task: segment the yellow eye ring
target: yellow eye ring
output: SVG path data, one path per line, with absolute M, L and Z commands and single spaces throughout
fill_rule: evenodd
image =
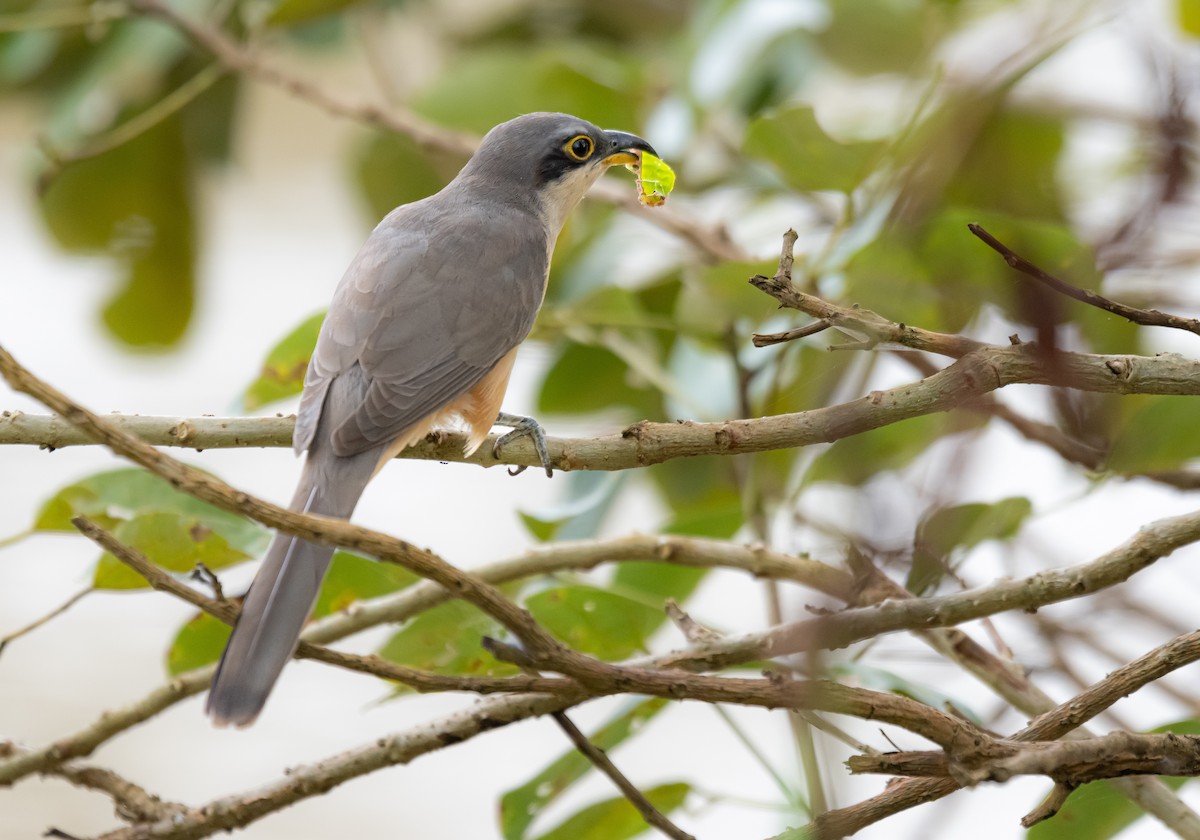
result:
M 585 161 L 594 153 L 594 142 L 588 135 L 577 135 L 569 140 L 564 144 L 563 149 L 567 156 L 577 161 Z

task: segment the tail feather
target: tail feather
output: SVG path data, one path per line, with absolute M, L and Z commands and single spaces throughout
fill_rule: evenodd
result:
M 256 720 L 282 670 L 295 651 L 301 631 L 315 603 L 334 549 L 278 532 L 274 538 L 242 606 L 242 612 L 219 663 L 206 704 L 206 712 L 217 726 L 247 726 Z M 348 519 L 372 474 L 378 453 L 367 453 L 351 458 L 321 457 L 311 452 L 290 509 Z

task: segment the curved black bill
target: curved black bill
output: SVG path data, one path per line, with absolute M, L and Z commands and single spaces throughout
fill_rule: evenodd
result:
M 608 152 L 602 159 L 602 163 L 608 165 L 637 163 L 640 159 L 636 152 L 646 152 L 657 157 L 657 153 L 651 145 L 643 139 L 630 133 L 619 131 L 605 131 L 604 135 L 609 144 Z

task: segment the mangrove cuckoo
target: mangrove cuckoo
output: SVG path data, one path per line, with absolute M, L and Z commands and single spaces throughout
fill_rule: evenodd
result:
M 530 331 L 544 295 L 553 246 L 567 216 L 608 166 L 638 162 L 641 150 L 654 154 L 652 147 L 634 134 L 602 130 L 576 116 L 536 112 L 493 127 L 459 174 L 436 195 L 393 209 L 370 235 L 338 284 L 309 365 L 294 431 L 294 449 L 307 455 L 290 508 L 299 511 L 349 519 L 368 482 L 388 460 L 441 424 L 457 419 L 468 429 L 467 453 L 479 447 L 495 424 L 513 428 L 496 446 L 522 434 L 530 436 L 548 473 L 550 466 L 543 432 L 533 419 L 499 413 L 518 347 Z M 334 549 L 277 533 L 249 591 L 214 678 L 205 709 L 217 725 L 249 725 L 259 715 L 313 607 Z

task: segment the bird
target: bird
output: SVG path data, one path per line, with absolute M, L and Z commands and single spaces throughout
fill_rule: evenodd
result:
M 349 520 L 369 481 L 389 460 L 436 428 L 456 421 L 466 428 L 468 455 L 481 445 L 495 425 L 513 429 L 494 443 L 494 453 L 521 435 L 530 438 L 548 475 L 552 470 L 543 432 L 536 420 L 499 411 L 518 348 L 532 328 L 545 293 L 553 247 L 567 217 L 606 168 L 637 163 L 644 152 L 655 155 L 652 145 L 632 133 L 603 129 L 569 114 L 540 112 L 520 116 L 491 128 L 457 176 L 435 195 L 395 208 L 378 224 L 349 265 L 335 291 L 307 369 L 293 434 L 293 447 L 305 460 L 289 509 Z M 334 549 L 277 532 L 250 587 L 211 684 L 205 711 L 215 725 L 245 727 L 257 720 L 310 615 Z

